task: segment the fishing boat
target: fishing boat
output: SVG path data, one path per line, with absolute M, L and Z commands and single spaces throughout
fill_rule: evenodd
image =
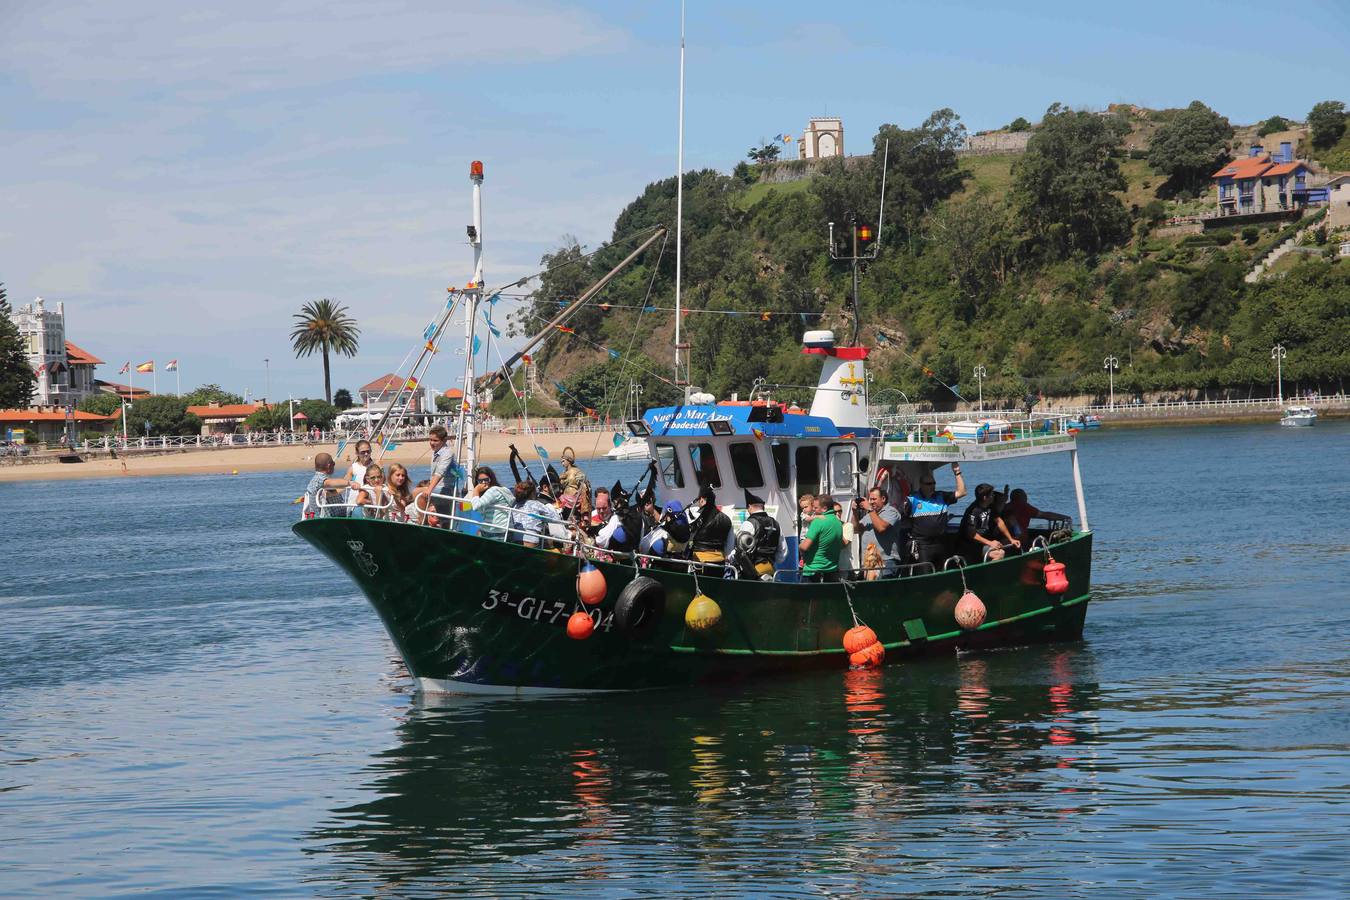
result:
M 605 553 L 574 534 L 554 539 L 548 550 L 479 535 L 480 519 L 462 510 L 463 497 L 449 492 L 434 528 L 427 508 L 414 505 L 411 521 L 332 515 L 310 508 L 292 529 L 350 576 L 378 614 L 421 691 L 435 693 L 626 690 L 768 676 L 799 670 L 897 663 L 912 657 L 1080 638 L 1090 596 L 1092 543 L 1074 435 L 1063 422 L 1047 430 L 1044 419 L 997 422 L 997 440 L 986 440 L 989 427 L 969 434 L 868 421 L 866 346 L 837 346 L 832 331 L 806 331 L 802 351 L 822 364 L 809 411 L 766 400 L 695 402 L 652 409 L 627 423 L 631 436 L 645 440 L 659 503 L 692 506 L 703 487 L 711 487 L 733 521 L 747 515 L 740 501 L 746 490 L 762 495 L 783 536 L 783 551 L 767 578 L 722 578 L 723 567 L 641 553 Z M 802 533 L 796 498 L 807 491 L 841 503 L 848 519 L 859 496 L 885 472 L 893 484 L 915 484 L 949 466 L 1050 454 L 1068 457 L 1079 518 L 1033 521 L 1024 552 L 970 565 L 954 552 L 943 561 L 905 564 L 899 577 L 866 581 L 850 559 L 838 583 L 808 583 L 800 579 L 797 548 Z M 407 383 L 415 386 L 458 308 L 465 312 L 465 347 L 473 347 L 476 310 L 484 295 L 481 261 L 481 163 L 473 164 L 475 275 L 424 334 L 427 343 Z M 481 384 L 466 351 L 466 395 L 454 440 L 467 470 L 476 463 L 476 396 Z M 617 268 L 566 308 L 512 358 L 517 361 L 596 293 Z M 659 237 L 652 235 L 620 267 Z
M 1101 427 L 1101 417 L 1094 415 L 1082 415 L 1084 416 L 1070 417 L 1066 422 L 1067 427 L 1078 430 L 1097 429 Z
M 1316 424 L 1317 414 L 1311 406 L 1290 406 L 1285 408 L 1279 424 L 1285 427 L 1309 427 Z
M 674 375 L 685 402 L 644 411 L 626 422 L 630 437 L 645 445 L 650 482 L 660 505 L 690 509 L 708 489 L 734 523 L 746 519 L 749 491 L 762 498 L 782 540 L 771 566 L 733 578 L 741 566 L 598 548 L 576 528 L 551 534 L 538 548 L 483 535 L 451 485 L 434 511 L 416 502 L 409 521 L 337 515 L 307 507 L 293 530 L 348 574 L 378 614 L 422 693 L 503 693 L 635 690 L 767 677 L 805 670 L 879 666 L 918 657 L 1080 638 L 1091 593 L 1092 545 L 1074 431 L 1044 418 L 977 423 L 968 435 L 912 422 L 871 422 L 868 415 L 868 349 L 859 342 L 857 223 L 851 256 L 836 255 L 832 231 L 831 256 L 852 261 L 855 296 L 852 340 L 841 346 L 829 329 L 805 332 L 801 351 L 821 363 L 809 410 L 762 399 L 720 401 L 692 390 L 680 328 L 684 40 L 682 31 L 676 213 Z M 842 505 L 846 522 L 866 489 L 882 480 L 903 490 L 951 467 L 1045 455 L 1068 458 L 1079 517 L 1032 520 L 1019 552 L 972 561 L 957 553 L 902 565 L 897 576 L 867 581 L 859 555 L 840 560 L 841 580 L 825 583 L 802 580 L 798 548 L 804 535 L 797 497 L 807 492 Z M 478 312 L 485 296 L 482 256 L 482 163 L 471 164 L 474 275 L 422 334 L 426 344 L 413 363 L 406 389 L 415 389 L 457 310 L 464 314 L 465 394 L 453 442 L 463 471 L 475 468 L 479 381 L 474 366 Z M 557 330 L 622 269 L 665 234 L 658 226 L 627 258 L 569 304 L 501 365 L 494 378 L 510 379 L 512 366 Z
M 609 555 L 570 538 L 547 550 L 422 524 L 343 517 L 307 518 L 293 529 L 349 574 L 379 615 L 421 690 L 428 692 L 508 692 L 636 689 L 691 684 L 817 668 L 848 668 L 855 652 L 844 639 L 862 625 L 872 631 L 888 665 L 918 656 L 1080 638 L 1090 595 L 1092 533 L 1088 526 L 1075 439 L 1065 428 L 1046 434 L 1037 423 L 1010 423 L 1012 439 L 995 442 L 948 440 L 921 428 L 889 435 L 866 421 L 864 347 L 836 347 L 830 332 L 807 332 L 804 351 L 821 357 L 822 372 L 810 411 L 795 415 L 776 403 L 683 405 L 649 410 L 629 428 L 649 442 L 661 503 L 693 504 L 702 486 L 711 485 L 734 520 L 745 517 L 737 499 L 748 489 L 764 496 L 785 537 L 786 549 L 770 580 L 720 579 L 698 564 L 639 554 Z M 981 462 L 1044 454 L 1067 455 L 1077 496 L 1079 521 L 1033 521 L 1029 551 L 974 565 L 954 554 L 941 565 L 909 563 L 898 578 L 818 584 L 799 580 L 796 551 L 800 527 L 795 499 L 801 492 L 821 493 L 849 508 L 880 470 L 912 484 L 955 463 L 978 467 Z M 711 627 L 689 615 L 691 604 L 710 597 L 718 611 Z M 591 619 L 588 637 L 578 641 L 567 628 L 578 611 Z M 577 588 L 584 573 L 594 602 L 583 603 Z M 980 606 L 975 617 L 958 610 L 961 603 Z

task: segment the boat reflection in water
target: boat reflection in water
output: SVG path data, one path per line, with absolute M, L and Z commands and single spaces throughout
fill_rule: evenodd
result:
M 897 668 L 789 678 L 751 696 L 733 690 L 667 691 L 528 701 L 448 696 L 421 699 L 398 728 L 398 743 L 371 760 L 364 780 L 369 799 L 333 810 L 331 822 L 307 836 L 311 853 L 322 856 L 324 877 L 361 892 L 464 884 L 489 876 L 497 892 L 638 875 L 677 856 L 688 860 L 691 890 L 701 878 L 753 866 L 757 878 L 818 881 L 844 871 L 878 877 L 905 870 L 928 856 L 974 852 L 997 831 L 996 817 L 1030 807 L 1051 819 L 1091 807 L 1092 780 L 1076 770 L 1090 763 L 1098 696 L 1091 650 L 1081 645 L 937 659 Z M 1066 788 L 1077 790 L 1069 804 L 1059 799 Z

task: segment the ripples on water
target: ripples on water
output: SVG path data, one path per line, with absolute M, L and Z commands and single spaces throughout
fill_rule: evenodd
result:
M 1336 517 L 1318 518 L 1350 501 L 1349 427 L 1332 422 L 1292 434 L 1270 426 L 1094 433 L 1083 441 L 1090 514 L 1099 537 L 1086 642 L 936 660 L 870 673 L 819 674 L 775 683 L 575 699 L 415 701 L 388 639 L 353 587 L 287 532 L 302 474 L 0 485 L 5 557 L 0 604 L 0 893 L 9 896 L 148 894 L 385 896 L 466 892 L 490 895 L 933 895 L 1346 896 L 1350 836 L 1350 685 L 1344 624 L 1348 540 Z M 1065 461 L 1007 463 L 974 479 L 1028 485 L 1036 503 L 1071 511 Z M 599 484 L 642 467 L 592 464 Z

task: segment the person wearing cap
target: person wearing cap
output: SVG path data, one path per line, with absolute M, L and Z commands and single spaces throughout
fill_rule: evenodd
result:
M 735 545 L 731 519 L 717 507 L 715 491 L 711 485 L 704 485 L 698 496 L 699 515 L 691 525 L 691 534 L 688 547 L 691 557 L 696 561 L 705 564 L 704 572 L 719 578 L 722 574 L 722 566 Z
M 746 489 L 744 495 L 747 516 L 736 532 L 734 561 L 741 576 L 749 579 L 773 580 L 776 563 L 782 556 L 784 546 L 780 527 L 777 521 L 764 510 L 765 500 Z
M 813 518 L 799 547 L 804 579 L 809 582 L 838 582 L 839 561 L 843 548 L 843 528 L 835 511 L 834 504 L 822 508 L 822 512 Z
M 912 492 L 905 500 L 905 518 L 909 524 L 913 539 L 915 561 L 930 563 L 939 567 L 947 554 L 946 530 L 950 514 L 950 505 L 965 496 L 967 492 L 959 464 L 953 463 L 952 468 L 956 481 L 956 488 L 954 492 L 936 490 L 935 471 L 930 468 L 921 475 L 917 491 Z
M 968 563 L 975 564 L 987 560 L 992 561 L 1004 558 L 1003 543 L 1020 548 L 1020 542 L 1014 538 L 1003 521 L 994 511 L 995 490 L 993 484 L 981 483 L 975 488 L 975 500 L 966 510 L 959 529 L 958 550 Z

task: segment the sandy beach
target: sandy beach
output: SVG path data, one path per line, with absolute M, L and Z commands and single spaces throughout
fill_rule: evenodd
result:
M 65 464 L 57 462 L 0 466 L 0 482 L 35 481 L 65 479 L 216 474 L 293 470 L 300 472 L 312 469 L 314 455 L 320 451 L 335 452 L 332 443 L 278 447 L 240 447 L 217 449 L 194 449 L 181 452 L 111 459 L 99 458 L 76 464 Z M 527 435 L 489 433 L 480 436 L 479 457 L 486 463 L 506 462 L 513 442 L 532 464 L 536 458 L 529 448 L 534 445 L 544 448 L 555 465 L 565 447 L 572 447 L 580 460 L 602 455 L 612 446 L 611 432 L 568 432 Z M 383 457 L 383 463 L 399 462 L 409 467 L 415 479 L 425 478 L 430 452 L 425 439 L 403 443 Z M 353 457 L 354 444 L 348 443 L 339 459 L 339 472 Z M 499 475 L 510 475 L 504 469 Z

